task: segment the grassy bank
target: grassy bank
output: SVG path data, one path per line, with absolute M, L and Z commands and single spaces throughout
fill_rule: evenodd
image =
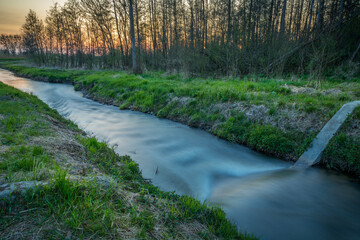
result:
M 256 76 L 239 79 L 200 79 L 157 72 L 153 72 L 135 76 L 124 72 L 108 71 L 65 70 L 29 67 L 23 64 L 5 63 L 0 65 L 20 75 L 40 80 L 54 82 L 70 82 L 74 84 L 76 89 L 84 92 L 86 96 L 101 102 L 117 105 L 123 109 L 131 109 L 153 114 L 159 117 L 166 118 L 184 123 L 188 125 L 201 128 L 215 135 L 233 142 L 239 143 L 261 152 L 287 160 L 296 160 L 303 152 L 323 126 L 344 103 L 360 98 L 360 81 L 356 80 L 345 82 L 332 79 L 318 81 L 293 77 L 282 79 L 268 78 Z
M 360 177 L 360 107 L 356 107 L 353 114 L 348 117 L 346 121 L 342 127 L 338 132 L 332 139 L 324 152 L 322 159 L 323 164 L 329 168 Z
M 238 233 L 235 226 L 230 223 L 221 209 L 207 205 L 187 196 L 179 196 L 172 193 L 163 192 L 142 178 L 138 165 L 127 156 L 119 156 L 104 143 L 97 141 L 94 137 L 89 137 L 70 121 L 64 119 L 55 111 L 35 97 L 0 83 L 0 196 L 4 197 L 0 201 L 0 239 L 53 239 L 114 238 L 149 239 L 153 238 L 168 239 L 174 238 L 207 239 L 250 239 L 251 237 Z M 5 194 L 13 183 L 17 185 L 16 190 L 9 195 Z M 30 185 L 36 181 L 36 186 Z

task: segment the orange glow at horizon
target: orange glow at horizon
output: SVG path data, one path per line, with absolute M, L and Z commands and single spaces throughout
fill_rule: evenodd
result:
M 25 17 L 27 13 L 28 13 L 30 9 L 34 10 L 40 18 L 44 20 L 46 16 L 46 11 L 48 11 L 51 6 L 57 1 L 61 6 L 67 0 L 0 0 L 0 33 L 9 34 L 19 34 L 21 27 L 25 21 Z

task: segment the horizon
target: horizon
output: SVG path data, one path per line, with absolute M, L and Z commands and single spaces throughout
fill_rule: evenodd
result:
M 39 18 L 43 20 L 45 19 L 47 10 L 57 2 L 61 5 L 66 1 L 64 0 L 34 0 L 30 1 L 26 0 L 0 0 L 0 34 L 21 34 L 21 27 L 24 23 L 26 14 L 28 13 L 30 9 L 35 11 Z

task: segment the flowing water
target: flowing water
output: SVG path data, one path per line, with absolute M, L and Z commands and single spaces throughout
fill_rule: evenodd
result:
M 116 107 L 101 104 L 85 98 L 70 85 L 39 82 L 17 77 L 5 70 L 0 70 L 0 81 L 24 91 L 32 93 L 67 118 L 77 123 L 80 127 L 112 145 L 118 145 L 116 150 L 120 155 L 129 154 L 139 165 L 144 177 L 152 180 L 153 184 L 166 191 L 175 191 L 180 194 L 188 194 L 215 204 L 220 204 L 229 218 L 242 230 L 264 239 L 360 239 L 360 186 L 349 179 L 326 170 L 314 168 L 300 170 L 290 169 L 291 163 L 268 157 L 241 146 L 227 142 L 198 129 L 191 128 L 181 124 L 142 113 L 125 110 L 120 110 Z

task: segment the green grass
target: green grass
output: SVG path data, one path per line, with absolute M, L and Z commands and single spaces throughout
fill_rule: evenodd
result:
M 50 81 L 70 81 L 74 83 L 76 90 L 82 90 L 90 93 L 92 98 L 102 102 L 116 104 L 122 109 L 131 109 L 153 114 L 162 118 L 166 118 L 184 123 L 188 125 L 201 128 L 229 141 L 243 144 L 258 151 L 284 159 L 296 160 L 306 148 L 321 128 L 344 103 L 358 99 L 360 95 L 360 88 L 359 79 L 345 82 L 336 79 L 316 81 L 298 77 L 288 77 L 283 79 L 254 76 L 247 76 L 241 79 L 211 79 L 183 77 L 179 74 L 167 75 L 161 72 L 151 72 L 140 75 L 135 75 L 124 72 L 114 71 L 95 71 L 73 70 L 26 67 L 20 64 L 2 63 L 0 65 L 23 76 L 35 78 L 44 78 Z M 246 115 L 253 106 L 264 106 L 268 111 L 260 117 L 250 118 Z M 305 91 L 295 94 L 288 88 L 299 88 Z M 302 122 L 297 119 L 302 119 L 307 125 L 302 128 Z M 330 94 L 333 89 L 341 93 Z
M 236 228 L 233 225 L 229 224 L 224 212 L 220 208 L 211 206 L 206 203 L 203 203 L 189 196 L 180 196 L 173 193 L 164 192 L 155 187 L 151 184 L 143 180 L 138 165 L 127 156 L 120 157 L 115 154 L 113 150 L 108 148 L 105 143 L 100 143 L 94 138 L 86 138 L 80 137 L 79 140 L 88 150 L 88 158 L 114 177 L 125 186 L 126 190 L 132 191 L 140 194 L 138 201 L 138 205 L 129 210 L 133 223 L 139 224 L 147 230 L 151 230 L 154 225 L 153 220 L 154 218 L 149 211 L 139 212 L 139 209 L 145 209 L 151 199 L 147 199 L 146 195 L 154 196 L 161 199 L 166 199 L 165 205 L 170 213 L 164 216 L 156 216 L 163 219 L 169 225 L 171 229 L 175 229 L 177 222 L 197 220 L 208 226 L 210 232 L 222 238 L 228 238 L 232 239 L 239 238 Z
M 0 57 L 0 62 L 16 62 L 25 60 L 25 58 L 23 57 Z
M 45 151 L 41 145 L 33 144 L 29 145 L 33 138 L 42 137 L 48 137 L 54 135 L 49 122 L 44 116 L 51 118 L 72 129 L 78 128 L 73 123 L 60 117 L 58 113 L 39 100 L 37 97 L 22 92 L 13 88 L 0 83 L 0 147 L 8 147 L 7 152 L 0 151 L 0 173 L 5 174 L 5 178 L 9 181 L 43 180 L 51 176 L 49 169 L 56 165 L 54 161 L 51 153 Z
M 26 94 L 14 89 L 5 87 L 3 83 L 0 83 L 1 86 L 0 91 L 0 113 L 2 117 L 0 119 L 0 144 L 8 144 L 6 145 L 20 144 L 26 141 L 29 136 L 35 136 L 49 133 L 49 126 L 47 122 L 38 114 L 43 113 L 64 123 L 70 126 L 75 126 L 70 122 L 60 118 L 57 113 L 45 104 L 41 102 L 34 96 Z
M 43 180 L 48 179 L 51 175 L 49 169 L 53 168 L 57 166 L 56 162 L 53 161 L 51 154 L 43 151 L 41 146 L 34 146 L 30 147 L 22 145 L 20 146 L 12 147 L 6 152 L 0 155 L 0 157 L 5 160 L 0 162 L 0 172 L 6 173 L 6 179 L 10 182 L 14 181 Z
M 24 231 L 29 228 L 29 232 L 20 232 L 26 236 L 43 232 L 40 238 L 64 239 L 69 231 L 76 238 L 122 238 L 126 236 L 138 239 L 160 238 L 165 239 L 188 237 L 193 238 L 254 239 L 251 235 L 239 233 L 236 227 L 227 219 L 223 210 L 188 196 L 180 196 L 173 193 L 164 192 L 142 178 L 141 172 L 137 163 L 131 160 L 129 156 L 119 156 L 105 143 L 97 141 L 95 137 L 87 137 L 71 122 L 62 118 L 59 114 L 35 97 L 0 83 L 0 131 L 1 137 L 0 148 L 0 181 L 13 182 L 35 180 L 48 182 L 47 185 L 30 190 L 24 195 L 15 192 L 12 199 L 0 199 L 0 236 L 5 238 L 8 231 L 13 228 L 17 231 Z M 78 154 L 85 154 L 84 158 L 93 168 L 97 168 L 101 173 L 111 177 L 114 181 L 104 186 L 94 173 L 83 177 L 71 179 L 75 176 L 67 172 L 74 167 L 56 161 L 58 152 L 48 151 L 54 148 L 63 149 L 61 145 L 49 147 L 45 143 L 56 144 L 58 129 L 64 129 L 78 135 L 73 139 L 83 146 L 83 151 L 77 151 Z M 205 228 L 185 234 L 178 226 L 182 224 L 190 230 L 197 222 Z M 25 226 L 24 230 L 17 229 L 18 224 Z M 34 218 L 44 220 L 33 223 Z M 44 144 L 36 144 L 40 139 Z
M 358 134 L 354 134 L 354 130 L 355 131 L 359 132 L 360 114 L 360 107 L 356 107 L 352 115 L 348 117 L 344 124 L 337 134 L 332 138 L 329 144 L 326 148 L 322 157 L 322 162 L 329 168 L 334 169 L 338 171 L 344 172 L 358 177 L 360 176 L 360 137 Z
M 41 146 L 35 146 L 31 148 L 25 146 L 13 147 L 6 153 L 3 156 L 5 160 L 0 163 L 0 170 L 15 171 L 21 170 L 26 171 L 31 171 L 38 165 L 44 163 L 49 163 L 50 159 L 48 155 L 44 153 Z

